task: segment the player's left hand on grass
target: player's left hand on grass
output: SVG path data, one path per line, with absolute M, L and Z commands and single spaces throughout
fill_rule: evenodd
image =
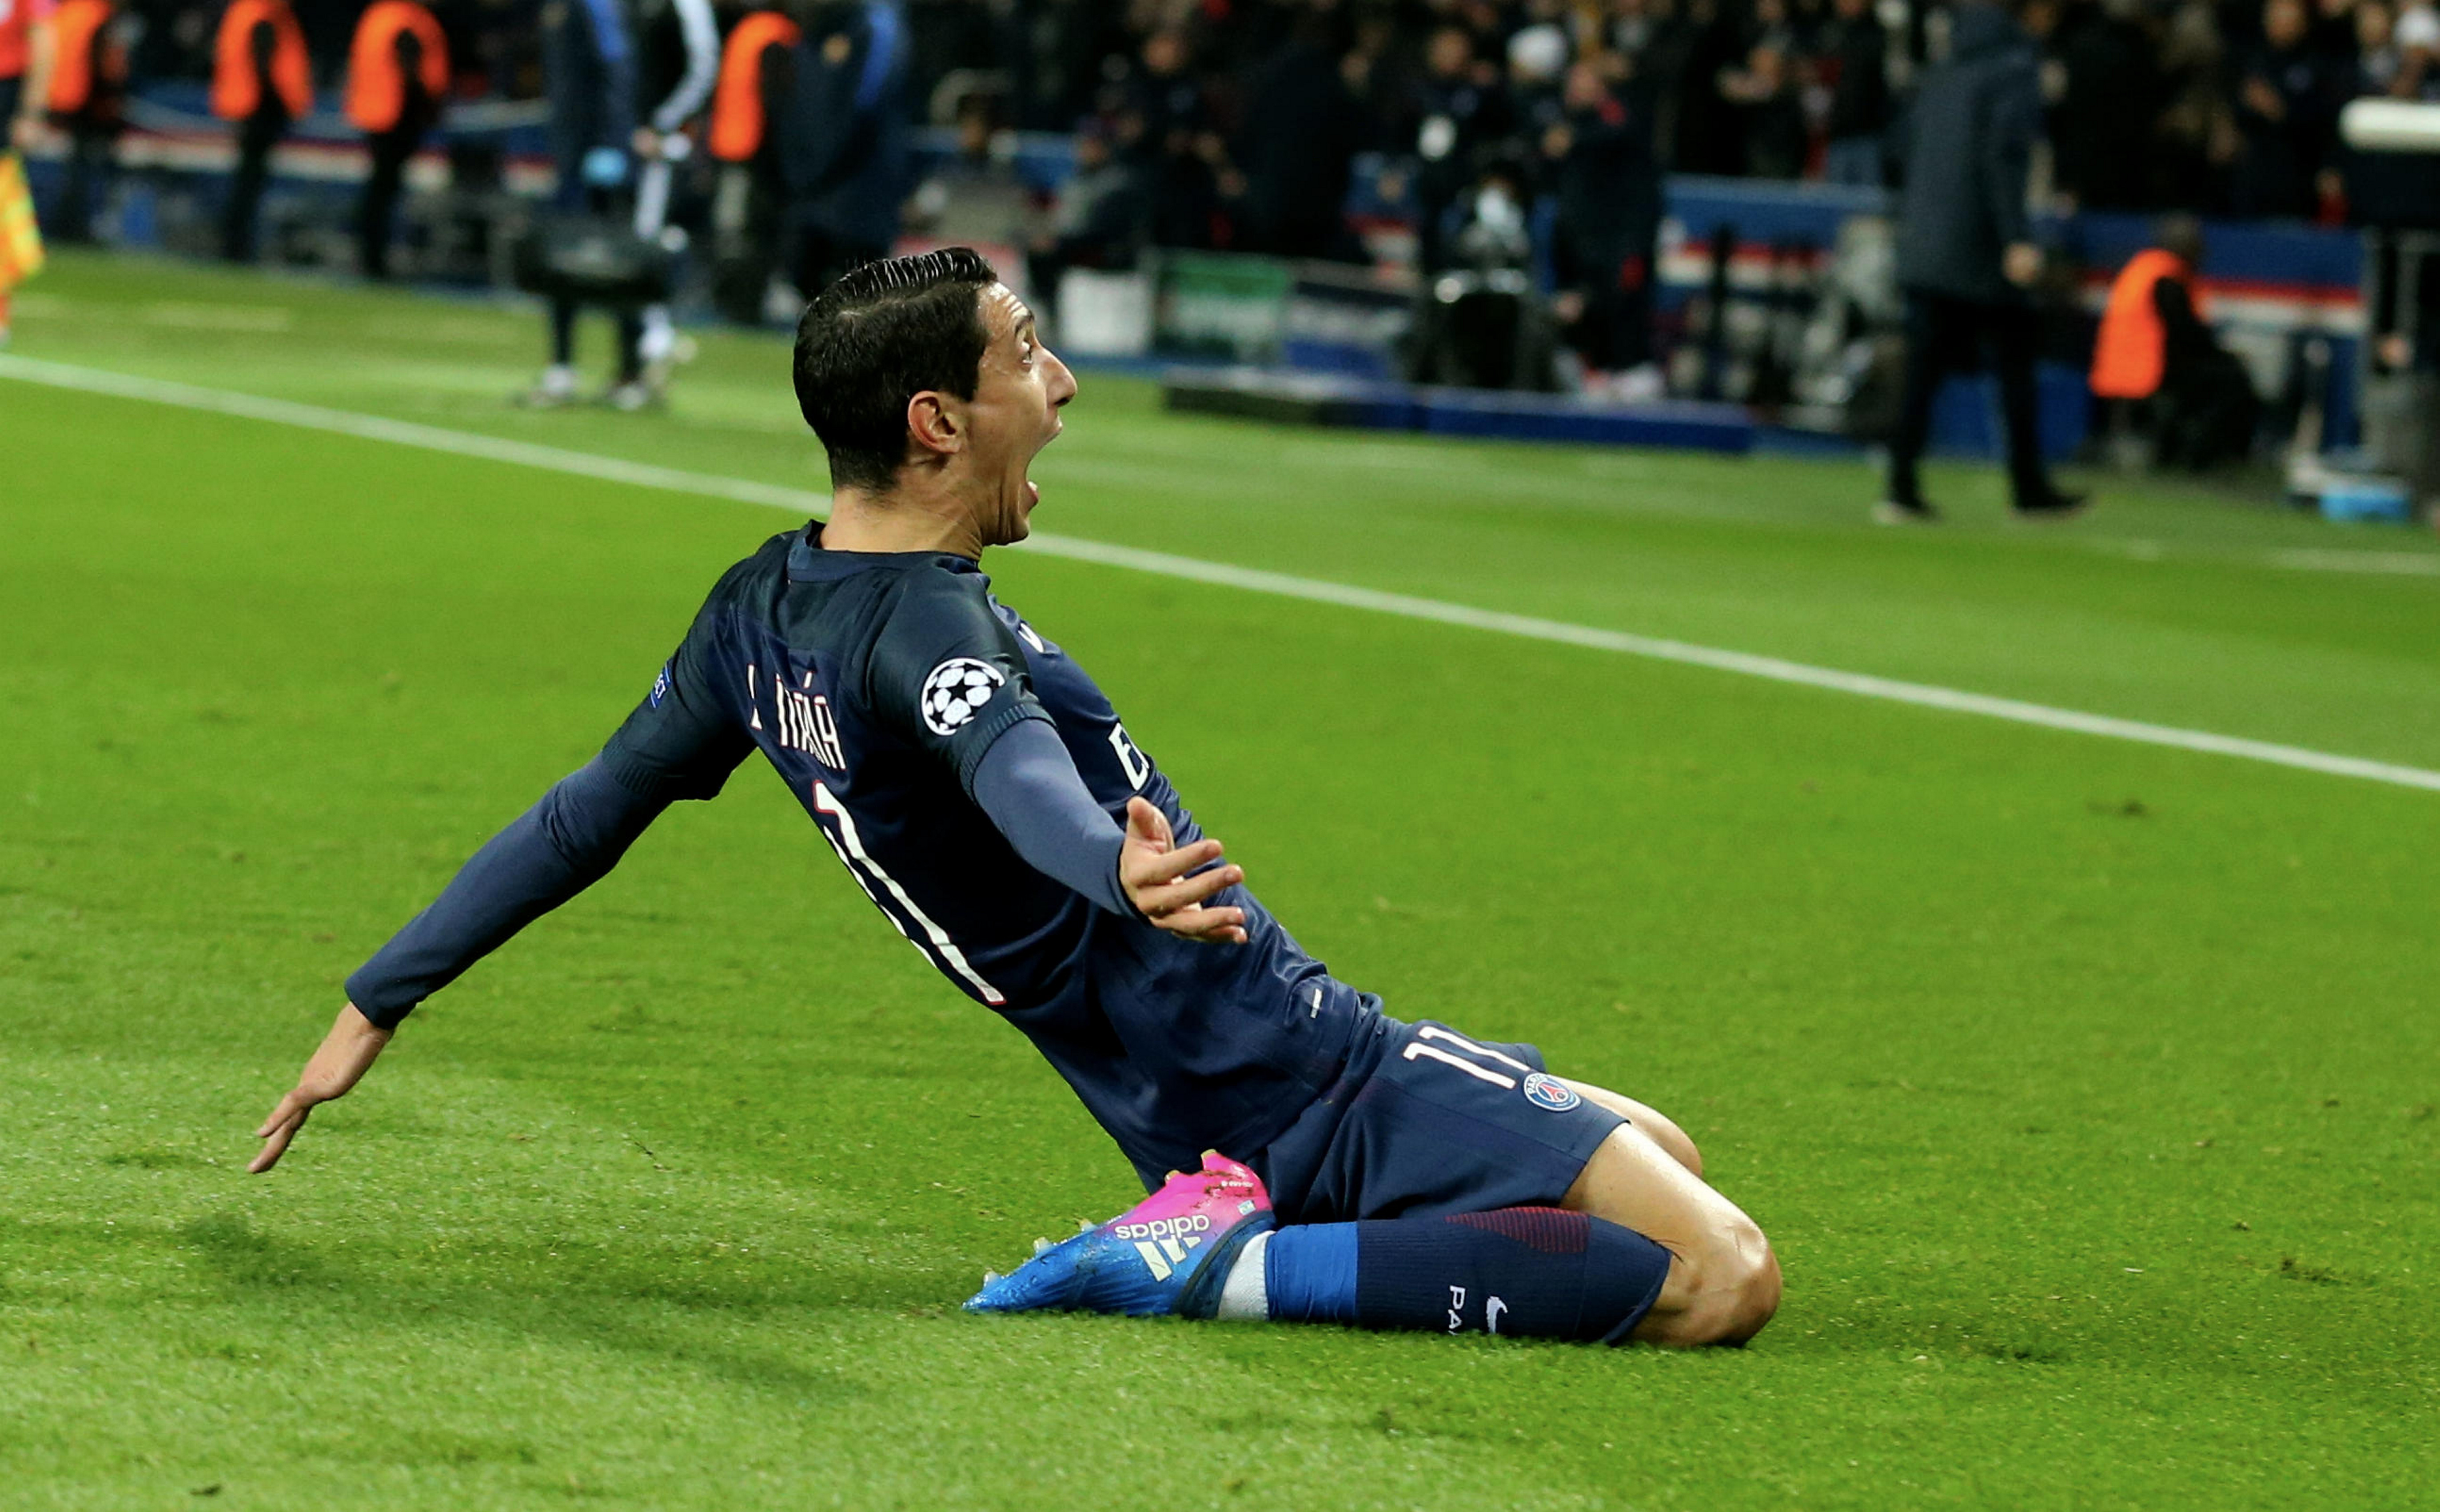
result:
M 1205 908 L 1205 900 L 1244 880 L 1243 870 L 1233 865 L 1216 866 L 1196 875 L 1188 874 L 1217 860 L 1223 853 L 1219 842 L 1209 837 L 1176 849 L 1170 825 L 1159 808 L 1139 796 L 1128 802 L 1126 834 L 1120 859 L 1120 879 L 1130 901 L 1157 927 L 1204 942 L 1244 944 L 1247 939 L 1243 909 L 1231 907 Z
M 364 1075 L 394 1033 L 372 1025 L 353 1005 L 343 1007 L 326 1038 L 308 1062 L 294 1089 L 285 1094 L 255 1134 L 267 1143 L 246 1167 L 250 1175 L 268 1171 L 278 1161 L 314 1107 L 346 1094 Z

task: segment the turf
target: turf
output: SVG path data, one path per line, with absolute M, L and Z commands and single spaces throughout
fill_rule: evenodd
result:
M 586 756 L 641 691 L 717 570 L 787 521 L 780 513 L 0 381 L 0 1472 L 12 1505 L 321 1507 L 1207 1504 L 1522 1506 L 2405 1504 L 2434 1484 L 2440 1071 L 2428 793 L 2022 728 L 1011 552 L 990 564 L 1001 593 L 1077 654 L 1304 943 L 1398 1011 L 1541 1044 L 1556 1066 L 1670 1109 L 1783 1253 L 1787 1305 L 1752 1349 L 1703 1357 L 1237 1326 L 964 1317 L 955 1309 L 982 1269 L 1129 1197 L 1125 1167 L 1020 1038 L 954 994 L 878 919 L 760 765 L 661 823 L 615 875 L 422 1009 L 359 1094 L 322 1112 L 276 1176 L 243 1178 L 249 1133 L 337 1007 L 339 981 L 491 831 Z M 2427 540 L 2345 532 L 2196 490 L 2116 487 L 2090 521 L 2048 532 L 2011 526 L 1987 473 L 1936 472 L 1956 529 L 1893 536 L 1859 524 L 1870 475 L 1846 465 L 1335 438 L 1160 415 L 1144 387 L 1089 374 L 1068 436 L 1041 462 L 1047 530 L 2396 761 L 2440 765 L 2440 652 Z M 72 257 L 28 292 L 15 351 L 804 487 L 819 482 L 772 341 L 714 336 L 666 416 L 510 411 L 535 332 L 515 311 Z M 2302 571 L 2280 553 L 2371 550 L 2395 572 Z

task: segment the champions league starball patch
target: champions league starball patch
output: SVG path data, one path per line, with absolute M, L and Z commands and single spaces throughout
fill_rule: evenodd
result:
M 1582 1101 L 1581 1095 L 1556 1079 L 1541 1072 L 1531 1072 L 1524 1079 L 1521 1089 L 1525 1097 L 1539 1107 L 1555 1112 L 1563 1112 L 1578 1107 Z
M 672 680 L 670 667 L 666 662 L 653 683 L 649 695 L 650 707 L 658 708 L 671 690 Z
M 947 737 L 969 722 L 987 703 L 1005 680 L 1004 675 L 990 663 L 972 657 L 952 657 L 938 664 L 926 677 L 920 698 L 921 714 L 927 728 L 936 735 Z

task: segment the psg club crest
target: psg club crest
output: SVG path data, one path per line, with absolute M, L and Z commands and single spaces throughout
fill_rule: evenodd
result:
M 1531 1072 L 1524 1079 L 1521 1089 L 1526 1098 L 1538 1107 L 1550 1111 L 1562 1112 L 1574 1108 L 1582 1102 L 1581 1095 L 1556 1079 L 1541 1072 Z
M 945 737 L 966 725 L 987 703 L 1006 679 L 998 668 L 974 657 L 952 657 L 937 665 L 926 678 L 920 698 L 921 714 L 926 726 L 934 734 Z

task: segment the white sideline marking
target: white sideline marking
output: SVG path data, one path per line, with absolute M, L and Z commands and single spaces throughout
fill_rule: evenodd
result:
M 1064 536 L 1035 535 L 1023 549 L 1234 588 L 1677 663 L 1930 709 L 2438 792 L 2440 771 L 2092 713 L 1676 641 Z M 263 397 L 0 354 L 0 376 L 42 385 L 151 402 L 645 487 L 774 507 L 811 516 L 829 502 L 826 495 Z

